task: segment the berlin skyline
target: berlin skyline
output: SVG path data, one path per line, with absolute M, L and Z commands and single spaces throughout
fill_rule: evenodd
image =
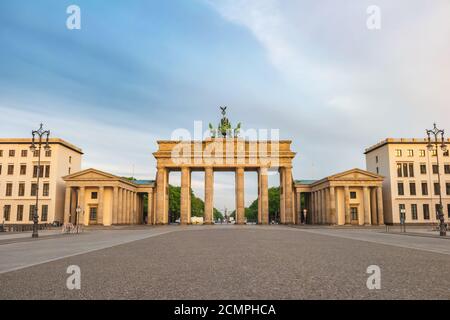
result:
M 168 140 L 175 129 L 182 128 L 193 131 L 194 121 L 217 124 L 220 118 L 219 106 L 228 105 L 228 117 L 234 126 L 240 121 L 245 129 L 279 129 L 281 139 L 292 140 L 292 150 L 296 152 L 293 174 L 295 179 L 317 179 L 356 167 L 365 169 L 364 149 L 388 137 L 424 138 L 426 129 L 435 122 L 444 129 L 448 129 L 450 70 L 448 61 L 450 28 L 448 1 L 437 0 L 430 7 L 425 0 L 405 1 L 343 1 L 338 4 L 333 1 L 238 1 L 176 0 L 169 3 L 86 1 L 9 2 L 0 4 L 0 37 L 3 44 L 0 53 L 0 111 L 2 115 L 1 137 L 29 137 L 42 121 L 53 135 L 77 145 L 84 150 L 83 168 L 95 168 L 122 176 L 134 175 L 142 179 L 154 179 L 156 170 L 152 154 L 157 148 L 156 140 Z M 232 211 L 233 199 L 224 194 L 235 187 L 231 175 L 217 174 L 215 207 L 222 209 L 225 205 Z M 81 9 L 81 30 L 66 29 L 66 7 L 76 3 Z M 381 9 L 381 29 L 369 30 L 366 25 L 368 5 L 376 4 Z M 256 198 L 256 178 L 249 177 L 246 205 Z M 201 197 L 202 178 L 196 173 L 193 178 L 193 190 Z M 276 178 L 271 178 L 271 185 L 277 185 Z M 178 183 L 176 174 L 170 182 Z

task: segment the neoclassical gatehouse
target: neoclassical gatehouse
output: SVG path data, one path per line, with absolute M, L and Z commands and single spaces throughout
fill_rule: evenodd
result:
M 359 169 L 353 169 L 333 175 L 317 181 L 295 181 L 295 187 L 298 199 L 303 198 L 303 207 L 298 207 L 296 211 L 300 214 L 306 209 L 306 219 L 308 223 L 315 224 L 342 225 L 384 225 L 384 216 L 382 192 L 383 177 L 379 175 Z M 299 199 L 298 203 L 302 203 Z
M 144 195 L 148 195 L 149 203 L 153 203 L 154 181 L 146 180 L 133 180 L 133 181 L 94 169 L 88 169 L 62 177 L 66 184 L 64 222 L 68 223 L 88 225 L 101 225 L 108 226 L 120 224 L 140 224 L 144 223 Z

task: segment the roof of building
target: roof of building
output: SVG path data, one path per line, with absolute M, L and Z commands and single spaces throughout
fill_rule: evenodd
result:
M 384 177 L 374 173 L 370 172 L 358 168 L 354 168 L 349 170 L 332 175 L 319 180 L 295 180 L 295 184 L 299 186 L 302 185 L 312 186 L 319 185 L 322 183 L 329 181 L 335 181 L 343 179 L 361 179 L 361 177 L 365 177 L 365 179 L 383 181 Z
M 310 185 L 316 182 L 317 181 L 319 180 L 296 180 L 294 181 L 296 185 L 297 184 Z
M 383 140 L 367 148 L 366 148 L 364 153 L 366 154 L 388 144 L 428 144 L 428 142 L 427 138 L 387 138 Z M 444 140 L 446 143 L 450 143 L 450 138 Z
M 118 176 L 93 168 L 89 168 L 63 177 L 63 180 L 68 181 L 82 179 L 80 180 L 90 179 L 99 180 L 110 179 L 120 181 L 137 187 L 140 186 L 153 185 L 155 180 L 131 180 L 127 178 Z M 91 173 L 91 176 L 87 175 Z
M 49 138 L 49 144 L 58 144 L 66 147 L 72 150 L 81 154 L 83 154 L 82 149 L 62 139 L 58 138 Z M 0 144 L 27 144 L 31 145 L 33 139 L 29 138 L 0 138 Z
M 156 181 L 154 180 L 133 180 L 132 182 L 139 185 L 145 185 L 152 184 Z

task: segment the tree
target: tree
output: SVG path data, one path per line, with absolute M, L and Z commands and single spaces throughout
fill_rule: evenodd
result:
M 268 189 L 269 205 L 269 220 L 275 220 L 275 215 L 279 219 L 280 205 L 280 187 L 272 187 Z M 245 215 L 248 221 L 257 221 L 258 217 L 258 198 L 245 210 Z

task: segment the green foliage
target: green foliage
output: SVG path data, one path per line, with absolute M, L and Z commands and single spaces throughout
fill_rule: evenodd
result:
M 180 218 L 180 209 L 181 191 L 181 187 L 169 185 L 169 211 L 172 221 L 174 221 Z M 204 201 L 197 197 L 195 195 L 191 188 L 191 217 L 204 217 Z M 223 218 L 222 214 L 215 207 L 213 210 L 214 216 L 214 220 L 221 217 Z
M 280 188 L 278 187 L 271 187 L 273 188 L 269 188 L 268 192 L 269 200 L 269 214 L 270 220 L 274 219 L 275 216 L 279 217 L 280 205 Z M 246 218 L 250 221 L 257 221 L 258 215 L 258 199 L 256 199 L 247 209 L 246 207 L 245 214 Z

